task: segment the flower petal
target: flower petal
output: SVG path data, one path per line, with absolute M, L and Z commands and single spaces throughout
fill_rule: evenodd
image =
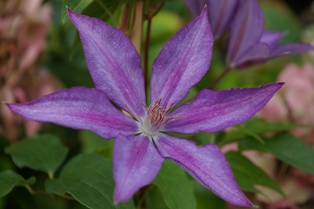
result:
M 215 39 L 217 39 L 221 37 L 226 31 L 229 27 L 232 22 L 232 19 L 239 3 L 239 1 L 231 0 L 218 0 L 220 1 L 214 0 L 183 0 L 187 6 L 191 13 L 193 17 L 195 17 L 199 15 L 206 4 L 208 5 L 208 12 L 209 22 Z
M 305 52 L 314 49 L 312 45 L 306 44 L 287 44 L 282 46 L 276 47 L 274 42 L 269 44 L 267 43 L 258 43 L 253 46 L 234 62 L 234 68 L 238 69 L 242 69 L 250 67 L 257 64 L 263 63 L 269 60 L 279 57 L 294 54 Z M 274 40 L 267 40 L 270 41 L 276 41 Z M 272 46 L 268 45 L 272 44 Z
M 290 44 L 287 44 L 280 46 L 272 51 L 272 56 L 269 58 L 275 58 L 275 57 L 288 55 L 300 53 L 308 51 L 313 50 L 314 48 L 312 45 L 308 44 L 288 43 Z
M 108 98 L 118 105 L 123 109 L 130 111 L 133 116 L 144 115 L 144 110 L 141 103 L 145 104 L 145 99 L 144 82 L 140 58 L 136 50 L 130 40 L 119 30 L 110 26 L 98 19 L 75 13 L 68 9 L 69 16 L 78 31 L 82 42 L 87 64 L 96 88 L 105 92 Z
M 166 124 L 163 131 L 174 132 L 186 134 L 192 134 L 200 131 L 207 132 L 213 132 L 218 131 L 245 121 L 255 115 L 270 99 L 281 87 L 284 83 L 271 83 L 273 84 L 264 85 L 257 88 L 247 88 L 216 91 L 206 90 L 202 90 L 192 102 L 181 106 L 173 112 L 169 114 L 169 117 L 178 118 L 177 120 L 173 120 Z
M 126 201 L 131 198 L 136 191 L 142 187 L 147 185 L 154 179 L 161 167 L 162 163 L 164 159 L 160 155 L 154 146 L 153 142 L 148 137 L 143 135 L 135 136 L 131 136 L 127 137 L 120 134 L 116 139 L 114 147 L 113 155 L 114 171 L 114 177 L 116 185 L 114 195 L 114 199 L 116 203 Z
M 208 8 L 209 20 L 214 37 L 216 39 L 220 38 L 226 31 L 229 28 L 233 18 L 236 10 L 239 3 L 239 1 L 231 0 L 208 0 Z
M 265 43 L 258 43 L 254 45 L 244 53 L 233 63 L 233 67 L 236 69 L 242 69 L 250 67 L 264 62 L 268 60 L 271 56 L 271 52 L 269 46 Z
M 271 31 L 263 31 L 263 33 L 261 37 L 260 42 L 265 43 L 268 45 L 271 50 L 277 48 L 277 47 L 279 44 L 281 39 L 284 35 L 285 34 L 281 32 Z
M 92 131 L 104 138 L 109 139 L 115 137 L 119 134 L 132 134 L 136 133 L 138 129 L 135 121 L 124 115 L 114 107 L 112 105 L 104 93 L 99 90 L 82 87 L 76 87 L 64 90 L 60 90 L 51 94 L 47 95 L 28 103 L 22 104 L 6 104 L 10 110 L 28 119 L 43 122 L 50 122 L 76 129 L 84 129 Z
M 235 62 L 237 62 L 237 59 L 251 47 L 258 42 L 262 35 L 264 26 L 264 17 L 261 9 L 259 5 L 257 0 L 252 0 L 248 1 L 246 0 L 241 0 L 241 4 L 240 4 L 233 21 L 232 26 L 230 30 L 228 51 L 227 54 L 227 61 L 232 68 Z
M 222 152 L 219 149 L 217 145 L 207 145 L 199 147 L 195 145 L 195 142 L 185 140 L 161 134 L 154 140 L 158 150 L 162 157 L 172 160 L 183 168 L 202 184 L 213 191 L 217 195 L 223 199 L 235 205 L 242 206 L 253 206 L 243 193 L 235 180 L 230 167 Z
M 192 86 L 196 84 L 204 75 L 207 71 L 211 60 L 212 52 L 213 39 L 208 21 L 206 10 L 204 9 L 201 15 L 195 19 L 171 38 L 165 45 L 153 63 L 153 70 L 151 80 L 151 104 L 155 103 L 158 99 L 162 99 L 161 104 L 163 106 L 173 103 L 176 104 L 186 96 Z

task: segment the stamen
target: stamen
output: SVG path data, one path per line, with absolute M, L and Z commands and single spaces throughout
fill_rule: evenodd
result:
M 162 100 L 158 99 L 156 102 L 148 107 L 146 105 L 142 104 L 147 110 L 147 112 L 146 116 L 142 122 L 141 125 L 141 130 L 145 133 L 149 135 L 153 135 L 157 133 L 161 130 L 164 125 L 170 121 L 177 119 L 172 117 L 168 118 L 166 117 L 171 110 L 174 106 L 174 102 L 168 106 L 168 103 L 163 107 L 160 105 Z

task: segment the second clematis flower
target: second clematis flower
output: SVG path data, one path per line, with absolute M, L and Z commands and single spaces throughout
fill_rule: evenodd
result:
M 283 83 L 274 83 L 255 88 L 234 89 L 218 91 L 202 90 L 192 102 L 177 107 L 178 103 L 186 96 L 189 91 L 205 74 L 209 66 L 211 58 L 213 41 L 206 11 L 182 29 L 169 40 L 154 61 L 150 85 L 151 104 L 146 106 L 144 80 L 140 57 L 133 45 L 123 32 L 110 26 L 98 19 L 78 14 L 68 10 L 69 16 L 79 32 L 82 42 L 88 67 L 96 88 L 76 87 L 58 91 L 25 104 L 6 104 L 12 111 L 28 119 L 37 121 L 50 122 L 77 129 L 84 129 L 92 131 L 106 139 L 115 138 L 113 157 L 114 179 L 116 185 L 114 195 L 115 202 L 123 202 L 131 198 L 138 189 L 149 184 L 155 177 L 160 169 L 164 160 L 170 160 L 179 165 L 203 185 L 225 200 L 233 204 L 241 206 L 252 206 L 237 184 L 227 161 L 217 145 L 211 144 L 199 147 L 191 141 L 166 135 L 170 132 L 186 134 L 192 134 L 200 131 L 207 132 L 214 132 L 242 122 L 248 119 L 258 112 L 281 87 Z
M 279 44 L 281 39 L 284 35 L 284 33 L 274 31 L 264 30 L 264 16 L 257 0 L 238 0 L 239 3 L 237 11 L 230 26 L 230 30 L 227 57 L 227 62 L 230 67 L 238 69 L 244 69 L 270 60 L 278 57 L 305 52 L 314 49 L 312 45 L 299 43 L 290 43 L 283 45 Z
M 207 3 L 208 7 L 208 16 L 210 24 L 212 28 L 215 40 L 219 38 L 226 33 L 229 33 L 229 38 L 227 52 L 227 64 L 229 68 L 242 69 L 248 68 L 255 65 L 266 62 L 272 59 L 283 56 L 301 53 L 314 49 L 312 45 L 299 43 L 291 43 L 283 45 L 280 45 L 280 41 L 284 34 L 280 32 L 264 30 L 264 16 L 261 8 L 258 3 L 258 0 L 197 0 L 193 1 L 189 0 L 183 0 L 189 9 L 192 15 L 196 16 Z

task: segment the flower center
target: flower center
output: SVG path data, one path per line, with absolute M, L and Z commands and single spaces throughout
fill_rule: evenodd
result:
M 162 129 L 165 124 L 174 119 L 170 117 L 166 117 L 169 112 L 170 112 L 174 105 L 174 104 L 169 105 L 168 107 L 167 103 L 165 107 L 161 107 L 161 99 L 158 99 L 156 102 L 148 107 L 144 105 L 143 105 L 147 110 L 146 116 L 145 117 L 143 121 L 141 121 L 140 128 L 141 131 L 145 134 L 151 136 L 155 135 Z

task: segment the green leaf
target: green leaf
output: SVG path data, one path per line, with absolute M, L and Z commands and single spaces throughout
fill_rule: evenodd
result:
M 314 174 L 314 165 L 313 161 L 314 157 L 314 149 L 305 143 L 301 140 L 289 134 L 283 134 L 271 139 L 267 140 L 265 146 L 266 151 L 272 154 L 284 162 L 285 162 L 290 165 L 294 166 L 312 174 Z
M 64 146 L 63 146 L 58 138 L 52 135 L 38 135 L 38 136 L 31 138 L 26 139 L 16 143 L 12 144 L 5 150 L 7 154 L 10 154 L 15 164 L 20 168 L 25 167 L 29 167 L 35 170 L 45 171 L 51 178 L 55 171 L 64 160 L 68 151 L 68 149 Z
M 97 154 L 83 154 L 79 155 L 68 162 L 62 170 L 59 178 L 53 180 L 49 179 L 45 182 L 45 186 L 48 193 L 60 195 L 64 195 L 66 193 L 70 194 L 78 201 L 82 204 L 89 208 L 96 209 L 132 209 L 134 208 L 132 200 L 127 202 L 116 205 L 114 205 L 113 201 L 113 197 L 114 183 L 112 173 L 112 167 L 110 163 L 103 157 Z
M 283 32 L 287 33 L 286 34 L 281 42 L 283 43 L 300 42 L 301 40 L 302 27 L 300 23 L 298 18 L 292 10 L 284 2 L 276 1 L 261 1 L 261 6 L 265 15 L 265 25 L 268 30 L 273 30 Z
M 105 140 L 96 134 L 90 131 L 85 130 L 81 130 L 79 133 L 79 136 L 82 143 L 82 152 L 85 153 L 91 153 L 96 151 L 101 152 L 108 149 L 109 145 L 108 140 Z
M 253 184 L 247 183 L 243 181 L 238 181 L 238 185 L 240 186 L 241 190 L 249 192 L 251 192 L 259 194 L 263 194 L 260 190 L 255 188 Z
M 312 174 L 314 174 L 314 166 L 313 162 L 314 156 L 314 149 L 305 143 L 301 140 L 295 137 L 290 134 L 286 133 L 287 134 L 281 134 L 274 137 L 266 140 L 264 145 L 256 143 L 249 138 L 242 139 L 239 143 L 239 149 L 244 150 L 252 149 L 256 150 L 270 153 L 279 159 L 288 164 L 294 166 Z
M 18 174 L 13 171 L 9 170 L 5 170 L 7 171 L 2 171 L 0 174 L 0 197 L 2 197 L 6 195 L 16 186 L 30 185 L 34 183 L 35 182 L 35 178 L 33 177 L 28 180 L 26 180 Z
M 104 21 L 108 20 L 110 17 L 116 10 L 118 8 L 119 2 L 118 0 L 95 0 L 89 4 L 82 12 L 82 14 L 84 14 L 88 16 L 95 17 Z
M 225 201 L 216 195 L 210 190 L 199 183 L 198 181 L 194 180 L 193 182 L 194 192 L 197 203 L 197 209 L 226 209 L 226 201 Z
M 196 208 L 196 202 L 194 197 L 192 184 L 189 180 L 185 172 L 181 168 L 170 161 L 166 160 L 163 164 L 162 168 L 153 182 L 161 191 L 163 195 L 165 202 L 170 209 L 191 209 Z
M 146 188 L 145 189 L 142 198 L 141 196 L 138 202 L 137 208 L 141 208 L 143 201 L 145 201 L 145 205 L 147 209 L 169 209 L 169 208 L 165 202 L 161 190 L 160 192 L 159 188 L 152 184 Z
M 276 191 L 280 194 L 284 196 L 283 192 L 275 181 L 272 179 L 261 169 L 240 153 L 240 152 L 231 151 L 227 153 L 226 152 L 225 156 L 230 164 L 232 170 L 239 184 L 243 190 L 248 191 L 254 192 L 258 191 L 252 186 L 257 185 L 261 185 L 272 189 Z
M 68 19 L 68 17 L 66 7 L 68 7 L 72 10 L 75 11 L 77 10 L 75 10 L 82 1 L 80 0 L 64 0 L 63 3 L 62 9 L 61 12 L 61 20 L 62 24 L 66 24 L 65 23 Z
M 284 123 L 271 123 L 259 118 L 256 117 L 249 120 L 244 123 L 237 126 L 231 131 L 224 134 L 222 139 L 221 140 L 220 145 L 221 145 L 234 141 L 238 140 L 246 136 L 251 136 L 261 142 L 261 138 L 258 136 L 261 134 L 268 133 L 273 132 L 271 133 L 288 130 L 299 127 L 303 127 L 304 126 L 294 124 Z

